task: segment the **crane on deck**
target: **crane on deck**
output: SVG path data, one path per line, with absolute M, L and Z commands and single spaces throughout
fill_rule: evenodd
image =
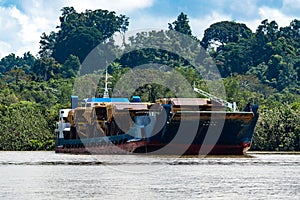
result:
M 194 89 L 193 90 L 198 93 L 213 100 L 222 105 L 227 107 L 228 108 L 232 111 L 234 112 L 239 110 L 238 109 L 236 103 L 236 102 L 231 103 L 227 101 L 215 96 L 204 91 L 195 87 L 195 83 L 194 82 L 194 87 L 193 87 Z

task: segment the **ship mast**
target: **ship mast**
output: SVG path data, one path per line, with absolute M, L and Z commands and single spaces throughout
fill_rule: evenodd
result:
M 108 85 L 108 74 L 107 69 L 106 67 L 105 81 L 105 86 L 103 96 L 103 98 L 109 98 Z

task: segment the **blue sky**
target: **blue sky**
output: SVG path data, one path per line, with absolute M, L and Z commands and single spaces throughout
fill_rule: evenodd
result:
M 12 53 L 19 55 L 29 51 L 36 56 L 38 50 L 40 37 L 43 32 L 48 33 L 55 30 L 55 28 L 59 23 L 58 19 L 61 13 L 60 9 L 65 6 L 72 6 L 79 12 L 89 9 L 105 9 L 118 12 L 116 14 L 124 14 L 130 18 L 130 23 L 129 30 L 159 28 L 168 29 L 168 23 L 174 22 L 181 11 L 188 15 L 191 27 L 194 35 L 201 39 L 206 28 L 213 23 L 221 21 L 228 20 L 244 23 L 254 31 L 263 19 L 275 20 L 280 27 L 287 26 L 294 19 L 300 19 L 300 0 L 83 0 L 4 0 L 0 0 L 0 58 Z

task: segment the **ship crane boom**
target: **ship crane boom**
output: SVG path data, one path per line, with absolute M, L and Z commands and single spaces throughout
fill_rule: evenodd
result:
M 234 112 L 238 110 L 236 103 L 236 102 L 231 103 L 227 101 L 215 96 L 204 91 L 195 87 L 195 84 L 194 86 L 194 91 L 211 99 L 212 100 L 213 100 L 222 105 L 227 107 L 228 108 L 232 111 L 234 111 Z

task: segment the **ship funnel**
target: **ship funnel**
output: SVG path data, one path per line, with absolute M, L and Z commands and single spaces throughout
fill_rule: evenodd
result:
M 78 107 L 78 96 L 71 96 L 71 109 L 74 109 Z

